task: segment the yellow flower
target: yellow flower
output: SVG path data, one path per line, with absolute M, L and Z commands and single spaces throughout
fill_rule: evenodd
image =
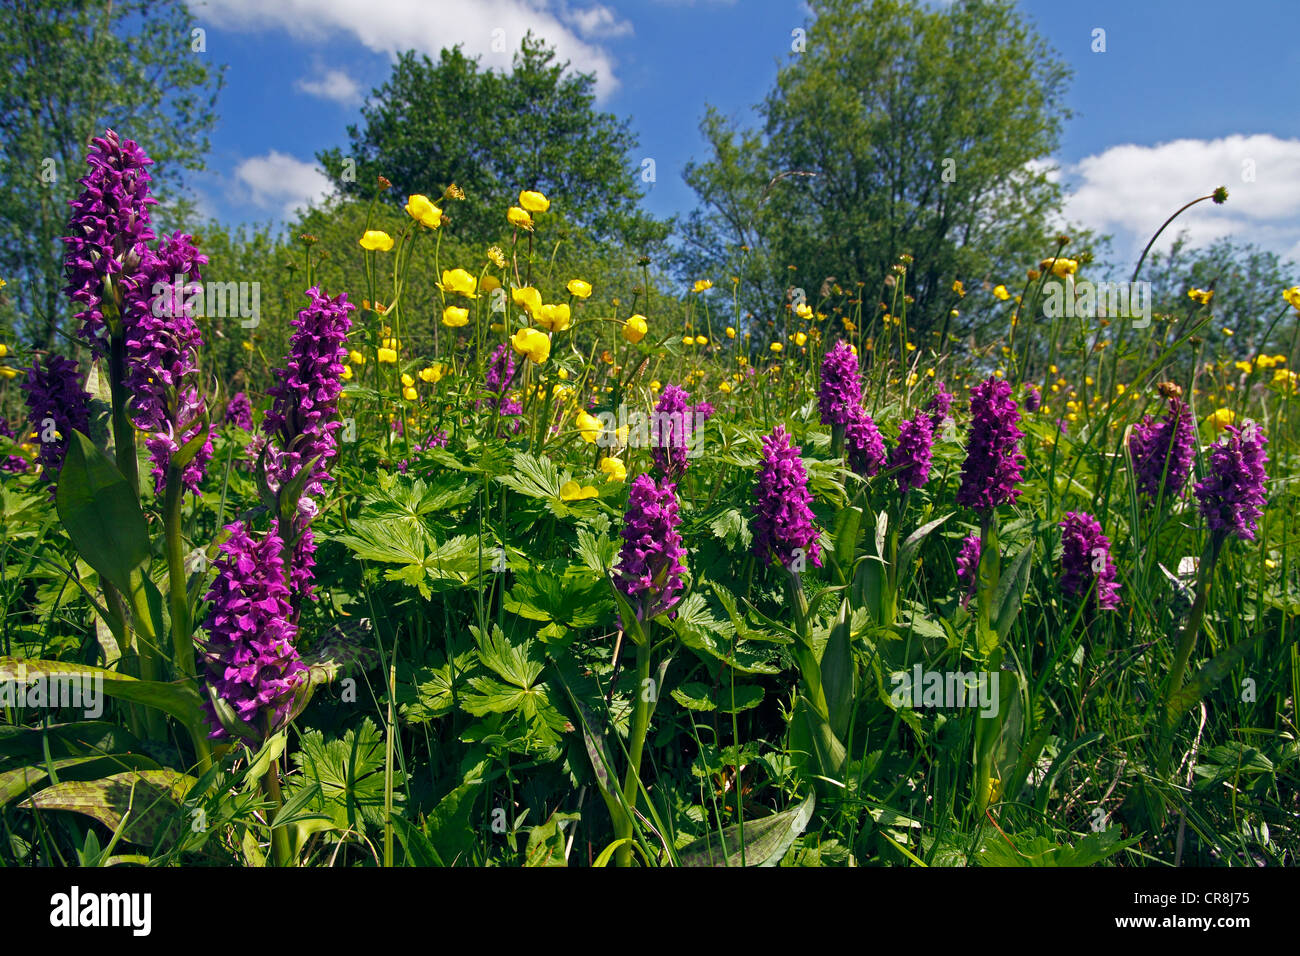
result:
M 652 380 L 649 387 L 653 391 L 658 391 L 662 388 L 660 381 L 656 380 Z
M 547 211 L 550 205 L 549 201 L 542 193 L 534 191 L 522 191 L 519 197 L 519 205 L 525 210 L 531 213 L 542 213 Z
M 543 305 L 537 318 L 538 322 L 553 332 L 564 331 L 570 327 L 571 321 L 571 312 L 570 307 L 566 302 L 561 304 Z
M 404 387 L 413 387 L 415 380 L 409 373 L 403 373 L 400 377 L 400 381 Z
M 732 327 L 728 326 L 725 330 L 726 336 L 730 339 L 734 339 L 736 335 L 736 330 Z
M 781 352 L 783 349 L 783 344 L 779 342 L 772 342 L 769 347 L 772 352 L 777 353 Z
M 598 497 L 599 493 L 593 485 L 581 486 L 575 481 L 569 480 L 562 485 L 560 491 L 560 498 L 564 501 L 574 501 Z
M 711 280 L 706 279 L 696 280 L 693 286 L 693 291 L 697 294 L 712 288 L 713 284 Z
M 638 314 L 634 314 L 626 320 L 623 326 L 622 332 L 625 339 L 634 344 L 640 342 L 648 332 L 648 324 L 646 318 L 642 315 Z
M 551 341 L 547 334 L 534 328 L 525 328 L 517 331 L 511 338 L 512 345 L 516 351 L 523 355 L 536 364 L 542 364 L 546 362 L 550 355 Z
M 512 299 L 515 304 L 520 306 L 527 311 L 530 315 L 535 316 L 539 313 L 542 307 L 542 300 L 540 292 L 536 288 L 529 286 L 512 289 Z
M 489 259 L 499 268 L 504 268 L 506 263 L 505 257 L 501 249 L 498 246 L 494 245 L 488 248 L 487 253 Z
M 1004 285 L 996 285 L 993 291 L 995 297 L 1000 300 L 1005 301 L 1011 298 L 1010 294 Z
M 378 361 L 382 364 L 394 364 L 397 360 L 397 355 L 396 351 L 390 348 L 381 347 L 377 353 Z
M 575 419 L 576 425 L 585 443 L 595 443 L 599 438 L 603 430 L 603 426 L 600 420 L 585 411 L 579 411 Z
M 795 307 L 794 312 L 799 318 L 807 320 L 813 316 L 813 309 L 805 303 Z
M 515 226 L 529 231 L 533 230 L 534 224 L 530 215 L 523 209 L 516 206 L 509 209 L 507 215 L 508 222 Z
M 566 287 L 570 294 L 579 299 L 586 299 L 591 295 L 592 289 L 591 285 L 587 282 L 579 279 L 573 279 L 568 282 Z
M 358 350 L 353 350 L 349 351 L 348 360 L 351 364 L 364 364 L 365 360 L 364 354 Z
M 343 381 L 349 381 L 353 378 L 353 374 L 351 366 L 344 365 L 341 377 Z
M 956 293 L 960 297 L 964 297 L 965 293 L 963 283 L 959 280 L 954 280 L 952 287 L 952 291 Z
M 457 268 L 450 270 L 444 270 L 439 288 L 444 291 L 462 295 L 468 298 L 476 298 L 476 279 L 472 274 L 462 268 Z
M 1229 328 L 1225 327 L 1221 330 L 1223 335 L 1227 337 L 1231 337 L 1234 335 L 1234 331 Z
M 406 387 L 403 391 L 403 397 L 408 401 L 413 401 L 417 400 L 417 393 L 415 387 Z
M 1188 291 L 1188 297 L 1202 305 L 1207 305 L 1214 294 L 1213 290 L 1204 290 L 1193 288 Z
M 792 338 L 795 345 L 801 347 L 805 345 L 808 336 L 802 332 L 797 332 Z
M 562 380 L 566 380 L 569 378 L 569 374 L 567 370 L 563 368 L 559 368 L 557 373 L 559 378 Z
M 452 328 L 462 327 L 468 324 L 469 318 L 469 312 L 467 308 L 453 306 L 449 306 L 445 308 L 442 319 L 442 325 Z
M 694 345 L 694 336 L 688 335 L 683 337 L 682 342 L 685 345 Z
M 242 347 L 247 351 L 252 352 L 254 349 L 252 342 L 247 340 L 242 343 Z
M 424 195 L 416 194 L 409 197 L 405 209 L 410 216 L 422 225 L 432 229 L 438 228 L 441 223 L 441 211 Z
M 919 379 L 919 375 L 914 371 L 909 373 L 906 381 L 907 387 L 912 387 L 916 385 Z
M 436 384 L 445 375 L 446 367 L 441 363 L 436 363 L 423 369 L 418 374 L 420 380 L 430 384 Z
M 1220 408 L 1208 415 L 1206 420 L 1212 422 L 1215 428 L 1216 432 L 1233 423 L 1235 419 L 1235 415 L 1231 409 L 1225 408 Z
M 708 337 L 701 335 L 697 336 L 695 341 L 697 345 L 708 345 Z
M 395 241 L 385 232 L 377 230 L 366 230 L 359 243 L 365 250 L 387 252 L 391 250 Z
M 719 383 L 719 390 L 725 394 L 732 392 L 732 384 L 728 381 L 724 380 Z
M 1295 286 L 1283 291 L 1283 297 L 1285 301 L 1298 311 L 1300 311 L 1300 286 Z
M 1074 275 L 1077 271 L 1078 264 L 1076 260 L 1064 258 L 1056 258 L 1055 260 L 1051 259 L 1045 259 L 1040 262 L 1040 268 L 1045 269 L 1051 268 L 1053 274 L 1060 278 L 1064 278 L 1071 275 Z
M 1248 375 L 1253 372 L 1254 368 L 1251 362 L 1247 361 L 1238 361 L 1233 364 L 1238 370 Z
M 624 464 L 619 458 L 607 457 L 600 460 L 599 464 L 599 468 L 601 472 L 607 475 L 607 480 L 614 482 L 623 482 L 626 478 L 626 468 Z
M 8 350 L 7 346 L 0 342 L 0 358 L 6 357 L 8 354 Z
M 494 276 L 490 274 L 484 276 L 479 285 L 480 291 L 489 293 L 494 291 L 502 286 L 501 282 Z

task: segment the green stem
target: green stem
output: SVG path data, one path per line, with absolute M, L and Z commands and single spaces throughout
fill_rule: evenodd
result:
M 271 836 L 274 864 L 278 867 L 289 867 L 293 865 L 292 854 L 287 827 L 275 825 L 284 803 L 280 785 L 277 762 L 273 760 L 268 770 L 262 779 L 264 793 L 273 805 L 272 813 L 268 815 L 268 822 L 271 827 Z
M 636 646 L 637 664 L 633 711 L 629 739 L 629 764 L 623 787 L 624 807 L 621 819 L 616 827 L 616 838 L 631 838 L 633 829 L 632 813 L 636 805 L 640 780 L 639 776 L 645 740 L 647 735 L 650 710 L 650 702 L 646 693 L 651 671 L 651 639 L 647 632 L 644 642 Z M 632 848 L 630 843 L 623 843 L 616 851 L 616 862 L 621 868 L 632 864 Z
M 169 575 L 168 583 L 173 643 L 173 663 L 178 673 L 188 678 L 195 677 L 195 664 L 189 617 L 187 585 L 184 563 L 184 544 L 181 531 L 181 506 L 184 487 L 181 469 L 174 466 L 168 467 L 164 504 L 164 524 L 165 546 Z
M 114 439 L 116 464 L 137 499 L 139 494 L 138 464 L 135 445 L 135 429 L 128 416 L 126 406 L 128 397 L 124 381 L 126 370 L 126 349 L 124 335 L 118 334 L 111 337 L 109 355 L 109 373 L 112 404 L 112 428 Z
M 1172 751 L 1172 735 L 1177 717 L 1173 710 L 1174 698 L 1182 687 L 1185 673 L 1192 654 L 1208 602 L 1215 567 L 1225 539 L 1222 534 L 1217 533 L 1212 535 L 1198 569 L 1197 591 L 1185 626 L 1180 637 L 1164 698 L 1161 722 L 1165 746 L 1162 747 L 1161 766 L 1162 775 L 1167 770 Z

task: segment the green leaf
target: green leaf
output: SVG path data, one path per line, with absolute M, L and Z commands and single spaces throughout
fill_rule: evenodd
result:
M 188 822 L 181 804 L 197 782 L 193 777 L 171 770 L 143 770 L 120 773 L 94 781 L 60 783 L 44 789 L 18 806 L 42 811 L 65 810 L 90 816 L 111 830 L 118 831 L 125 819 L 126 826 L 120 830 L 122 839 L 141 845 L 150 846 L 172 840 Z
M 853 567 L 858 542 L 861 532 L 863 513 L 861 509 L 854 507 L 847 507 L 839 510 L 835 516 L 835 524 L 833 536 L 834 546 L 831 556 L 841 582 L 847 583 Z
M 1263 637 L 1262 633 L 1252 638 L 1237 643 L 1202 666 L 1192 678 L 1170 698 L 1167 709 L 1167 720 L 1170 725 L 1190 710 L 1215 686 L 1229 674 Z
M 736 551 L 743 551 L 748 549 L 752 542 L 752 534 L 745 516 L 740 510 L 732 508 L 725 511 L 710 521 L 708 526 L 715 536 L 725 542 L 729 550 Z
M 914 554 L 926 537 L 952 517 L 956 512 L 950 512 L 940 517 L 928 522 L 915 530 L 904 540 L 899 549 L 898 556 L 899 567 L 908 567 Z
M 770 816 L 748 821 L 743 824 L 743 844 L 741 838 L 742 826 L 738 824 L 727 827 L 721 833 L 705 836 L 688 845 L 679 855 L 680 865 L 694 867 L 757 866 L 776 866 L 811 820 L 815 798 L 810 794 L 801 804 Z
M 453 866 L 464 861 L 473 848 L 476 835 L 470 820 L 473 808 L 485 788 L 480 766 L 471 771 L 466 780 L 443 798 L 428 818 L 425 828 L 431 845 L 445 865 Z
M 525 852 L 525 867 L 565 867 L 567 863 L 564 853 L 565 837 L 563 823 L 580 819 L 580 814 L 554 811 L 544 824 L 531 828 Z
M 301 736 L 299 749 L 292 754 L 292 759 L 313 787 L 319 785 L 319 793 L 307 804 L 313 812 L 328 815 L 339 829 L 357 828 L 364 830 L 364 823 L 382 827 L 385 816 L 385 742 L 373 721 L 367 716 L 359 726 L 348 730 L 342 740 L 327 740 L 319 730 L 313 730 Z M 404 801 L 402 785 L 405 774 L 394 768 L 394 801 Z M 289 791 L 290 798 L 306 783 L 295 780 Z
M 673 699 L 682 706 L 690 710 L 699 711 L 712 711 L 717 709 L 712 697 L 712 688 L 701 682 L 689 682 L 673 689 L 670 693 Z
M 1024 595 L 1028 587 L 1033 551 L 1032 542 L 1021 549 L 1006 572 L 1001 575 L 993 607 L 996 611 L 995 630 L 1005 641 L 1020 610 Z
M 83 687 L 94 682 L 102 682 L 103 693 L 116 698 L 157 708 L 180 720 L 187 728 L 198 729 L 204 722 L 198 691 L 189 683 L 167 683 L 141 680 L 116 672 L 92 666 L 52 661 L 0 658 L 0 682 L 25 683 L 35 678 L 55 681 L 80 682 Z
M 146 521 L 135 494 L 112 460 L 83 434 L 74 429 L 68 441 L 68 450 L 59 476 L 56 498 L 58 514 L 78 553 L 103 578 L 125 594 L 133 592 L 131 572 L 146 568 L 150 558 L 150 543 Z
M 110 755 L 65 758 L 52 761 L 53 768 L 61 782 L 94 780 L 113 773 L 131 770 L 155 770 L 160 769 L 156 761 L 142 754 L 114 754 Z M 29 791 L 43 785 L 49 778 L 49 772 L 45 766 L 36 765 L 20 767 L 0 774 L 0 807 L 22 796 Z

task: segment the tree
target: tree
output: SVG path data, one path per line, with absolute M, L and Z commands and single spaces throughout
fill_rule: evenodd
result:
M 456 207 L 452 230 L 459 238 L 479 242 L 498 236 L 507 209 L 524 189 L 540 191 L 557 204 L 557 214 L 570 226 L 596 240 L 615 239 L 637 246 L 664 239 L 667 229 L 636 208 L 641 196 L 628 159 L 638 142 L 626 122 L 594 108 L 594 75 L 569 71 L 567 63 L 555 63 L 555 52 L 530 34 L 524 38 L 509 74 L 479 69 L 478 60 L 465 57 L 459 46 L 443 50 L 437 62 L 409 51 L 401 55 L 390 78 L 372 94 L 362 113 L 365 127 L 348 126 L 349 148 L 326 150 L 317 156 L 339 191 L 348 196 L 369 198 L 380 174 L 394 184 L 384 198 L 400 206 L 410 193 L 437 194 L 455 182 L 473 201 Z
M 1055 149 L 1066 110 L 1061 103 L 1068 72 L 1014 8 L 1013 0 L 962 0 L 947 8 L 931 9 L 906 0 L 814 0 L 804 46 L 796 48 L 760 109 L 762 132 L 739 130 L 711 110 L 701 127 L 713 150 L 708 161 L 688 165 L 686 177 L 703 204 L 687 223 L 681 264 L 691 274 L 741 274 L 765 296 L 764 276 L 779 275 L 804 288 L 810 301 L 830 276 L 847 288 L 858 282 L 877 289 L 904 252 L 915 257 L 907 288 L 916 300 L 908 318 L 913 328 L 932 327 L 942 319 L 954 278 L 969 286 L 1021 272 L 1043 255 L 1048 221 L 1061 209 L 1061 192 L 1040 162 Z M 750 307 L 771 310 L 771 298 Z
M 153 193 L 164 204 L 157 219 L 181 221 L 188 208 L 179 190 L 182 171 L 202 169 L 222 74 L 196 46 L 190 14 L 181 0 L 81 0 L 57 3 L 0 0 L 0 59 L 7 65 L 0 84 L 0 274 L 9 282 L 5 292 L 21 336 L 49 349 L 70 310 L 62 296 L 62 234 L 68 220 L 68 201 L 79 192 L 89 140 L 107 127 L 141 143 L 156 163 L 151 169 Z

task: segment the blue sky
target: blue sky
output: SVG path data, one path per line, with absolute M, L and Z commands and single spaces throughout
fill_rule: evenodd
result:
M 358 120 L 361 102 L 389 74 L 395 50 L 409 47 L 431 53 L 458 42 L 489 66 L 507 66 L 510 52 L 530 27 L 581 69 L 597 72 L 601 107 L 629 119 L 641 146 L 629 161 L 630 176 L 644 157 L 654 157 L 658 176 L 644 204 L 658 216 L 687 212 L 695 199 L 680 177 L 685 162 L 706 155 L 697 125 L 707 103 L 747 123 L 789 53 L 792 30 L 806 22 L 807 6 L 794 0 L 192 0 L 191 7 L 206 33 L 207 55 L 229 66 L 207 173 L 193 180 L 201 210 L 230 223 L 277 219 L 325 186 L 312 158 L 320 148 L 346 144 L 346 125 Z M 1066 99 L 1074 113 L 1053 159 L 1072 192 L 1067 212 L 1073 219 L 1116 236 L 1116 256 L 1129 259 L 1171 210 L 1223 183 L 1232 196 L 1224 208 L 1204 204 L 1179 222 L 1198 243 L 1229 234 L 1300 260 L 1300 48 L 1295 42 L 1300 16 L 1297 0 L 1089 0 L 1087 4 L 1021 0 L 1021 9 L 1075 71 Z M 1095 29 L 1105 30 L 1105 52 L 1093 52 Z

